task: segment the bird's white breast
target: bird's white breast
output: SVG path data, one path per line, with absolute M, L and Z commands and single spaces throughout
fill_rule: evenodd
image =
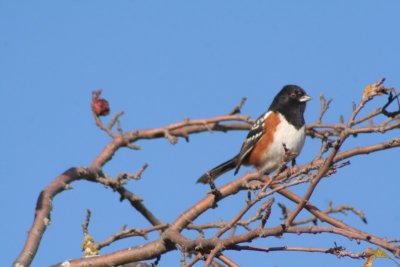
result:
M 287 122 L 283 115 L 279 114 L 280 123 L 274 135 L 274 139 L 271 144 L 271 146 L 266 153 L 262 156 L 262 162 L 260 170 L 263 172 L 271 172 L 275 170 L 284 163 L 284 159 L 285 153 L 284 144 L 290 152 L 294 156 L 288 160 L 290 160 L 296 157 L 300 153 L 305 141 L 305 126 L 303 126 L 299 129 L 297 129 L 292 125 Z

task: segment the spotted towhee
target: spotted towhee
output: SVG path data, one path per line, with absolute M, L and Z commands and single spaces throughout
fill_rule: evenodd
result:
M 226 172 L 235 169 L 234 174 L 237 174 L 241 165 L 253 165 L 263 173 L 270 173 L 274 171 L 287 161 L 292 160 L 299 154 L 304 144 L 305 138 L 305 123 L 303 115 L 306 106 L 306 102 L 311 99 L 301 87 L 294 85 L 286 85 L 282 89 L 275 97 L 267 112 L 263 113 L 254 123 L 249 132 L 243 144 L 239 153 L 231 159 L 208 171 L 196 181 L 199 183 L 208 183 L 211 179 L 215 179 Z

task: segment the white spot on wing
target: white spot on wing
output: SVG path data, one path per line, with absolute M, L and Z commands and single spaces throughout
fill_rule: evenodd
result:
M 257 119 L 254 124 L 252 128 L 253 129 L 255 129 L 263 126 L 263 124 L 271 112 L 272 111 L 267 111 L 269 112 L 264 113 L 264 115 Z

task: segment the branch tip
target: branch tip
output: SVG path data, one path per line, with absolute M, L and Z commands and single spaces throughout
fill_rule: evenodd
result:
M 247 100 L 247 97 L 243 97 L 240 101 L 240 103 L 233 108 L 231 112 L 228 113 L 228 115 L 233 115 L 242 113 L 241 112 L 241 110 Z

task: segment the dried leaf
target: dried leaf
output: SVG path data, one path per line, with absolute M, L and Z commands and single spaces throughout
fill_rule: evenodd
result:
M 369 257 L 368 257 L 366 262 L 364 263 L 363 267 L 371 267 L 373 263 L 374 259 L 375 261 L 375 256 L 373 255 Z
M 368 84 L 364 90 L 362 98 L 363 98 L 363 99 L 368 97 L 371 93 L 375 87 L 375 84 L 369 84 L 369 86 Z
M 383 250 L 379 248 L 375 250 L 371 249 L 373 248 L 368 248 L 367 251 L 368 254 L 370 254 L 372 255 L 368 257 L 366 262 L 364 263 L 363 267 L 371 267 L 373 263 L 376 258 L 386 258 L 391 259 L 384 250 Z
M 86 257 L 90 257 L 99 255 L 99 251 L 95 245 L 94 244 L 94 239 L 88 234 L 84 234 L 84 238 L 82 246 L 82 251 L 84 252 L 84 256 Z
M 374 254 L 376 257 L 383 258 L 389 258 L 389 257 L 385 251 L 379 248 L 375 250 Z
M 381 95 L 386 94 L 386 90 L 382 85 L 385 80 L 385 78 L 381 78 L 378 82 L 371 84 L 367 85 L 365 89 L 364 90 L 362 98 L 365 99 L 369 97 L 377 95 Z

